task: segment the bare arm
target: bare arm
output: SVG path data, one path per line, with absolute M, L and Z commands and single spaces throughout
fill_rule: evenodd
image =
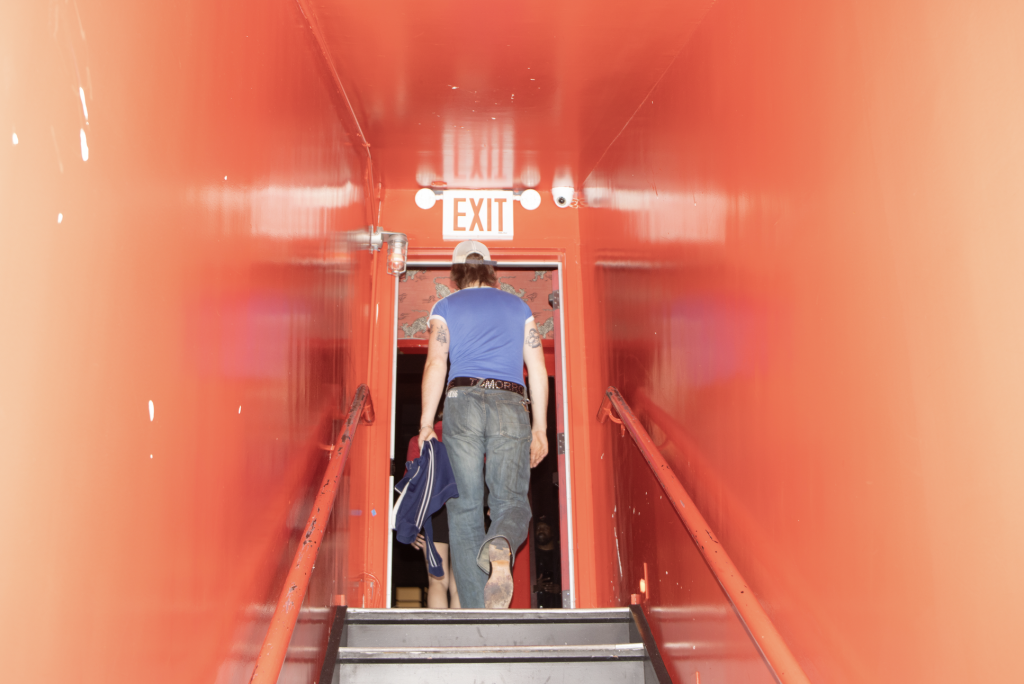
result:
M 548 378 L 540 334 L 537 329 L 535 321 L 531 318 L 526 324 L 525 329 L 523 353 L 528 373 L 528 379 L 533 420 L 530 462 L 531 467 L 535 467 L 544 459 L 548 452 L 547 427 Z
M 448 328 L 440 318 L 430 321 L 427 356 L 421 388 L 421 400 L 422 408 L 418 443 L 421 449 L 425 441 L 437 438 L 433 425 L 437 410 L 444 388 L 447 369 L 447 361 L 449 349 Z

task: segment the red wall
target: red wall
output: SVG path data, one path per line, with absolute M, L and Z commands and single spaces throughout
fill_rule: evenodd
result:
M 719 1 L 586 182 L 580 229 L 588 301 L 589 379 L 594 403 L 608 383 L 618 387 L 644 421 L 814 682 L 1024 681 L 1024 597 L 1016 587 L 1024 570 L 1024 468 L 1020 408 L 1024 403 L 1024 321 L 1021 310 L 1024 204 L 1024 58 L 1020 36 L 1024 13 L 1021 3 L 898 2 L 839 3 Z M 605 453 L 596 491 L 620 512 L 600 544 L 599 581 L 610 604 L 636 593 L 644 562 L 655 577 L 648 604 L 663 640 L 685 646 L 668 650 L 681 682 L 711 681 L 746 638 L 735 630 L 686 646 L 688 617 L 713 614 L 724 605 L 707 584 L 689 552 L 665 553 L 664 540 L 680 532 L 666 506 L 657 507 L 632 444 L 608 428 L 593 429 L 593 453 Z M 620 579 L 613 532 L 631 541 Z M 611 495 L 612 478 L 626 485 Z
M 367 223 L 362 148 L 352 148 L 335 85 L 295 3 L 193 2 L 156 3 L 12 0 L 0 5 L 0 321 L 0 535 L 5 549 L 0 566 L 0 649 L 5 681 L 172 682 L 246 681 L 291 551 L 286 543 L 305 523 L 308 491 L 326 458 L 316 444 L 330 439 L 331 407 L 347 404 L 366 371 L 366 311 L 369 254 L 351 252 L 342 235 Z M 311 599 L 324 606 L 336 590 L 332 555 L 323 555 Z M 89 160 L 83 161 L 80 130 L 85 132 Z

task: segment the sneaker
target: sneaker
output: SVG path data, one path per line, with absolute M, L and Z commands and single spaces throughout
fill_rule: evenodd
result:
M 510 567 L 511 563 L 511 555 L 506 544 L 492 543 L 488 550 L 491 569 L 489 578 L 484 588 L 485 609 L 507 609 L 511 602 L 513 591 L 513 580 Z

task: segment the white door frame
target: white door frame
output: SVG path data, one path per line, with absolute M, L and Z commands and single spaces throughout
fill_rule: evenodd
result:
M 568 559 L 561 559 L 568 563 L 569 573 L 568 604 L 562 608 L 576 608 L 574 524 L 572 501 L 572 475 L 570 451 L 570 428 L 569 411 L 570 395 L 568 390 L 565 333 L 567 317 L 565 311 L 566 303 L 563 286 L 563 263 L 557 259 L 524 261 L 504 260 L 497 262 L 497 267 L 531 268 L 556 270 L 558 275 L 559 306 L 561 311 L 559 328 L 561 356 L 561 378 L 555 378 L 562 383 L 564 450 L 565 483 L 559 482 L 560 496 L 564 494 L 566 502 Z M 395 415 L 397 380 L 397 340 L 399 281 L 395 282 L 393 311 L 393 337 L 391 399 L 390 458 L 393 465 L 395 453 Z M 392 608 L 392 583 L 393 535 L 389 525 L 387 531 L 387 589 L 386 608 Z M 407 268 L 451 268 L 451 260 L 418 260 L 407 262 Z M 392 518 L 394 475 L 389 475 L 388 520 Z M 556 443 L 555 450 L 558 457 Z

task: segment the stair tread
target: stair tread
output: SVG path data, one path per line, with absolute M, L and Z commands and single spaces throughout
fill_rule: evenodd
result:
M 547 645 L 584 646 L 631 642 L 632 617 L 627 609 L 565 610 L 430 610 L 416 609 L 402 610 L 350 610 L 347 616 L 348 631 L 345 646 L 352 648 L 377 647 L 404 648 L 523 647 Z
M 547 659 L 570 660 L 611 660 L 642 659 L 646 656 L 642 643 L 623 643 L 621 644 L 565 645 L 430 647 L 339 647 L 339 662 L 358 660 L 389 661 L 432 661 L 436 662 L 470 660 L 543 660 Z
M 345 619 L 351 624 L 439 623 L 455 624 L 478 623 L 580 623 L 627 622 L 631 619 L 629 609 L 555 609 L 533 610 L 529 609 L 511 610 L 477 610 L 471 609 L 455 610 L 405 609 L 349 609 Z

